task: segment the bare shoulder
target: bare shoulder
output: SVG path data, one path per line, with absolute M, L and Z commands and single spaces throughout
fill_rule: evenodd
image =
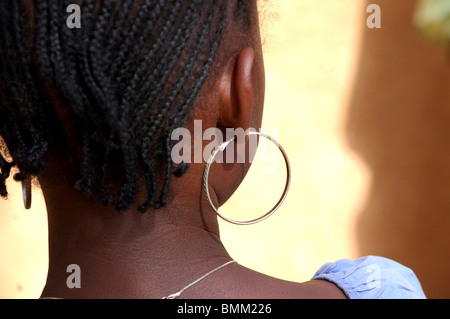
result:
M 301 284 L 306 293 L 312 297 L 309 298 L 328 299 L 348 299 L 344 292 L 337 286 L 333 283 L 325 280 L 312 280 Z
M 278 279 L 238 265 L 235 265 L 224 272 L 220 283 L 225 290 L 230 288 L 232 298 L 279 299 L 347 299 L 347 297 L 341 289 L 331 282 L 323 280 L 313 280 L 302 283 Z
M 294 299 L 347 299 L 347 297 L 343 291 L 337 286 L 333 283 L 325 280 L 313 280 L 301 283 L 280 280 L 273 283 L 273 285 L 271 289 L 274 293 L 273 298 Z

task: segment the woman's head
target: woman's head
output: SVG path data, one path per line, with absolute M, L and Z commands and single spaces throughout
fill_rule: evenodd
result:
M 140 211 L 161 207 L 167 202 L 169 185 L 172 175 L 181 176 L 186 172 L 187 164 L 175 165 L 171 158 L 171 133 L 175 128 L 187 125 L 193 110 L 200 99 L 208 99 L 208 83 L 213 82 L 232 55 L 246 42 L 260 41 L 251 37 L 257 29 L 256 1 L 244 0 L 198 0 L 184 1 L 154 0 L 85 0 L 81 2 L 81 28 L 68 28 L 66 8 L 74 1 L 39 0 L 34 2 L 0 1 L 0 44 L 3 57 L 0 63 L 0 133 L 10 154 L 11 160 L 0 157 L 0 190 L 2 197 L 7 195 L 5 183 L 13 166 L 17 166 L 19 173 L 13 177 L 19 181 L 42 173 L 46 167 L 48 155 L 53 154 L 71 169 L 67 173 L 79 189 L 98 197 L 103 204 L 116 206 L 118 210 L 125 210 L 134 205 L 134 197 L 139 187 L 145 188 L 148 199 L 137 205 Z

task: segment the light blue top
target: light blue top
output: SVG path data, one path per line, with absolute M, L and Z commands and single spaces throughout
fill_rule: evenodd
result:
M 320 279 L 330 281 L 336 285 L 351 299 L 424 299 L 426 298 L 419 281 L 412 270 L 392 260 L 386 258 L 375 256 L 368 256 L 353 260 L 340 260 L 334 263 L 328 263 L 321 267 L 312 278 L 314 280 Z

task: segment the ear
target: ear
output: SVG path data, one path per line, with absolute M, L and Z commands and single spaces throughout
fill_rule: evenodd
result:
M 221 79 L 219 87 L 219 92 L 221 104 L 220 116 L 217 125 L 220 129 L 241 127 L 245 130 L 250 127 L 252 120 L 252 116 L 257 86 L 253 71 L 255 59 L 255 51 L 250 47 L 245 47 L 235 59 L 231 60 L 226 67 Z

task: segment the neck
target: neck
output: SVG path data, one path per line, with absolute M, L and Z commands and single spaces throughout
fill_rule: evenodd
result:
M 142 214 L 133 209 L 119 214 L 114 207 L 105 207 L 71 189 L 54 183 L 46 183 L 47 179 L 42 178 L 41 182 L 47 206 L 49 229 L 49 271 L 42 297 L 79 298 L 160 298 L 175 292 L 212 269 L 231 259 L 220 241 L 216 216 L 203 197 L 200 187 L 184 187 L 182 178 L 173 184 L 184 189 L 183 195 L 176 196 L 163 208 Z M 69 276 L 74 283 L 79 278 L 80 288 L 70 288 L 67 284 Z M 76 271 L 67 268 L 70 264 L 78 266 L 80 276 L 74 277 Z M 173 189 L 172 193 L 177 194 L 177 189 Z M 200 198 L 193 201 L 188 198 Z

